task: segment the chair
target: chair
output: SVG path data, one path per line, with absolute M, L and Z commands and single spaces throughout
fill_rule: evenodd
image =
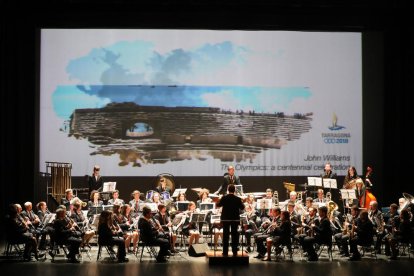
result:
M 361 257 L 365 256 L 365 253 L 368 252 L 371 254 L 371 257 L 375 257 L 376 261 L 377 259 L 377 257 L 375 245 L 373 242 L 372 244 L 366 245 L 360 245 L 359 248 L 361 253 Z
M 402 251 L 400 252 L 400 256 L 406 256 L 408 252 L 408 258 L 411 259 L 410 244 L 409 242 L 403 242 L 399 241 L 397 245 L 397 247 L 398 251 Z
M 9 257 L 10 256 L 14 256 L 23 257 L 24 252 L 24 248 L 25 244 L 21 242 L 16 241 L 12 241 L 8 240 L 6 243 L 5 252 L 4 250 L 4 255 Z M 23 246 L 23 247 L 20 246 L 24 245 Z
M 326 249 L 328 256 L 329 260 L 333 261 L 334 259 L 333 260 L 332 246 L 332 242 L 330 243 L 323 243 L 319 244 L 319 249 L 318 254 L 317 252 L 318 258 L 319 258 L 321 254 L 324 250 L 325 249 Z
M 143 252 L 144 254 L 145 249 L 147 249 L 148 254 L 149 252 L 150 257 L 157 258 L 158 253 L 156 249 L 154 248 L 158 245 L 147 243 L 141 240 L 141 235 L 140 238 L 138 242 L 138 247 L 142 247 L 141 248 L 140 262 L 142 262 Z M 138 250 L 137 251 L 138 253 Z
M 273 246 L 275 254 L 276 261 L 282 258 L 282 253 L 283 255 L 283 259 L 286 260 L 285 248 L 286 249 L 287 249 L 289 257 L 289 261 L 293 261 L 293 257 L 292 244 L 291 243 L 287 244 L 281 244 L 278 246 Z
M 97 261 L 100 259 L 102 252 L 102 248 L 103 246 L 106 250 L 108 254 L 111 261 L 113 261 L 117 260 L 117 257 L 115 252 L 112 248 L 112 245 L 106 244 L 102 244 L 100 243 L 98 248 Z

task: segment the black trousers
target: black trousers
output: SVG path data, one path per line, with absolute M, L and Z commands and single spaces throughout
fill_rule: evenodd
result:
M 230 222 L 224 221 L 223 224 L 223 254 L 228 254 L 229 239 L 230 233 L 231 231 L 232 241 L 232 250 L 233 254 L 237 254 L 237 252 L 239 237 L 238 230 L 239 222 Z

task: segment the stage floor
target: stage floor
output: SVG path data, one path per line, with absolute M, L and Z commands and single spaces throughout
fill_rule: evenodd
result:
M 17 260 L 10 260 L 2 257 L 0 261 L 0 275 L 23 275 L 40 276 L 57 275 L 61 276 L 118 275 L 175 275 L 179 276 L 202 275 L 268 275 L 272 274 L 285 275 L 366 275 L 410 275 L 414 269 L 414 257 L 409 260 L 406 255 L 395 261 L 390 261 L 383 255 L 379 255 L 377 260 L 367 256 L 357 262 L 350 262 L 334 253 L 334 261 L 329 261 L 326 255 L 322 254 L 319 261 L 311 263 L 301 259 L 299 255 L 293 255 L 293 261 L 286 260 L 274 261 L 263 261 L 255 259 L 256 252 L 250 254 L 249 265 L 226 265 L 210 266 L 206 257 L 190 257 L 185 251 L 171 257 L 166 263 L 158 263 L 145 252 L 141 263 L 139 257 L 128 253 L 129 262 L 120 264 L 109 261 L 107 254 L 104 250 L 101 260 L 96 261 L 98 247 L 94 246 L 90 252 L 91 260 L 84 252 L 81 264 L 70 264 L 66 262 L 63 256 L 57 256 L 53 264 L 49 255 L 45 261 L 22 262 Z M 1 246 L 1 254 L 4 250 L 4 246 Z

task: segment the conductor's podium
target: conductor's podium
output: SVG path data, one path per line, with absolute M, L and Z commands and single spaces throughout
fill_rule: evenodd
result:
M 230 251 L 227 256 L 223 256 L 222 251 L 217 251 L 209 250 L 211 251 L 206 251 L 206 257 L 208 261 L 209 265 L 232 265 L 230 266 L 239 265 L 249 265 L 249 256 L 246 252 L 240 251 L 239 250 L 237 256 L 233 256 L 232 252 Z

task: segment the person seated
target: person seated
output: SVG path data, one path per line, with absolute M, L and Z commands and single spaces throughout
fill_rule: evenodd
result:
M 129 230 L 132 236 L 132 239 L 133 249 L 131 253 L 136 253 L 139 239 L 139 234 L 137 225 L 138 219 L 137 217 L 132 217 L 131 206 L 128 204 L 126 204 L 121 207 L 121 213 L 123 216 L 124 220 L 127 225 L 129 225 Z M 127 244 L 126 242 L 126 249 L 129 249 L 131 243 Z
M 154 192 L 151 199 L 151 202 L 157 204 L 157 206 L 161 204 L 163 204 L 163 202 L 161 198 L 159 193 L 158 192 Z
M 159 230 L 156 229 L 156 227 L 152 221 L 152 214 L 151 209 L 144 205 L 142 215 L 138 222 L 138 227 L 140 231 L 141 239 L 143 242 L 149 245 L 156 245 L 160 247 L 157 258 L 157 262 L 166 262 L 166 257 L 168 254 L 168 249 L 170 248 L 170 244 L 168 240 L 159 236 Z
M 173 233 L 172 224 L 170 217 L 168 215 L 166 206 L 164 204 L 160 204 L 159 206 L 158 204 L 158 213 L 154 215 L 154 219 L 156 219 L 159 223 L 162 228 L 163 232 L 168 240 L 170 240 L 171 246 L 171 250 L 169 250 L 173 253 L 179 252 L 175 250 L 175 243 L 177 238 L 177 234 Z
M 326 203 L 327 201 L 326 197 L 324 195 L 324 190 L 322 189 L 318 189 L 317 192 L 317 198 L 314 199 L 313 202 L 318 203 Z
M 136 190 L 134 190 L 131 195 L 133 199 L 129 202 L 129 206 L 130 205 L 132 209 L 131 212 L 132 217 L 137 218 L 138 218 L 141 213 L 141 210 L 144 203 L 145 202 L 141 201 L 140 196 L 141 195 L 140 191 Z
M 86 246 L 90 248 L 89 241 L 94 237 L 95 233 L 95 232 L 87 227 L 88 223 L 82 211 L 81 202 L 77 201 L 79 202 L 74 202 L 70 217 L 76 224 L 81 233 L 82 242 L 81 245 L 82 248 Z
M 119 192 L 118 190 L 114 190 L 112 194 L 112 198 L 108 200 L 108 204 L 111 205 L 117 204 L 121 206 L 125 204 L 123 199 L 120 199 L 119 196 Z
M 183 192 L 179 193 L 176 200 L 177 202 L 182 201 L 187 201 L 185 193 L 181 193 Z
M 258 255 L 254 257 L 260 259 L 261 259 L 265 257 L 266 249 L 264 245 L 264 242 L 266 242 L 274 228 L 280 225 L 281 221 L 281 210 L 279 207 L 275 207 L 271 209 L 270 214 L 270 219 L 265 220 L 260 227 L 257 233 L 253 235 L 256 243 L 257 245 L 257 249 Z
M 351 214 L 348 214 L 345 219 L 343 232 L 335 234 L 334 237 L 335 240 L 337 245 L 340 250 L 340 255 L 342 255 L 346 257 L 349 257 L 348 242 L 349 241 L 352 228 L 352 225 L 356 225 L 358 220 L 359 220 L 359 209 L 357 205 L 355 205 L 351 207 Z
M 352 227 L 353 227 L 351 231 L 349 243 L 350 245 L 350 251 L 352 255 L 349 260 L 353 261 L 362 259 L 358 250 L 357 245 L 366 246 L 373 244 L 374 229 L 372 223 L 368 217 L 368 212 L 364 210 L 360 213 L 359 218 L 356 222 Z
M 66 211 L 60 208 L 56 210 L 56 217 L 53 225 L 54 231 L 54 242 L 58 244 L 62 244 L 69 245 L 69 252 L 68 256 L 69 262 L 76 263 L 80 262 L 76 259 L 76 255 L 79 254 L 79 248 L 82 242 L 80 237 L 81 235 L 73 222 L 71 221 L 68 222 L 66 218 Z
M 267 256 L 262 261 L 271 261 L 271 253 L 272 243 L 276 247 L 276 251 L 279 255 L 281 249 L 280 246 L 283 245 L 289 246 L 288 247 L 289 252 L 291 252 L 291 227 L 290 216 L 288 211 L 283 211 L 281 214 L 281 224 L 273 226 L 269 231 L 271 235 L 266 239 L 267 251 Z
M 120 229 L 116 229 L 114 225 L 113 219 L 113 215 L 112 211 L 104 210 L 101 214 L 99 218 L 98 233 L 98 245 L 111 246 L 117 245 L 117 258 L 118 262 L 128 262 L 128 259 L 125 257 L 126 255 L 124 239 L 119 235 L 123 235 L 121 231 L 120 233 Z
M 408 210 L 407 209 L 403 209 L 400 214 L 399 219 L 400 217 L 400 222 L 398 227 L 395 227 L 391 234 L 386 240 L 386 242 L 391 249 L 392 254 L 391 255 L 390 259 L 392 260 L 396 260 L 399 253 L 397 247 L 398 242 L 403 243 L 410 243 L 411 241 L 412 232 L 410 220 L 410 214 Z
M 327 212 L 328 210 L 326 206 L 323 206 L 318 209 L 320 220 L 318 225 L 315 224 L 311 225 L 311 230 L 315 234 L 311 237 L 304 238 L 302 246 L 305 253 L 306 252 L 308 257 L 308 261 L 318 261 L 318 256 L 315 251 L 314 244 L 323 244 L 332 245 L 332 233 L 331 224 L 327 216 Z
M 191 216 L 191 214 L 195 213 L 196 209 L 196 204 L 192 201 L 190 201 L 188 205 L 188 209 L 185 213 L 186 217 L 186 219 L 182 228 L 184 235 L 189 236 L 189 247 L 194 243 L 199 243 L 200 233 L 195 222 L 190 222 Z
M 130 224 L 127 218 L 122 214 L 121 210 L 121 206 L 117 204 L 113 204 L 113 218 L 114 226 L 118 229 L 120 229 L 120 233 L 121 232 L 124 239 L 126 252 L 135 254 L 136 252 L 136 247 L 131 251 L 129 250 L 131 243 L 132 240 L 137 240 L 138 236 L 136 232 L 132 231 L 130 231 Z
M 103 202 L 104 201 L 100 200 L 100 195 L 98 191 L 92 191 L 91 195 L 90 196 L 90 200 L 89 200 L 87 205 L 88 207 L 88 211 L 87 216 L 90 217 L 96 214 L 99 214 L 101 210 L 98 210 L 98 207 L 102 207 L 103 206 Z
M 66 209 L 66 210 L 70 210 L 71 200 L 72 202 L 73 196 L 73 190 L 71 189 L 67 189 L 65 192 L 65 197 L 61 199 L 61 203 L 59 204 L 64 205 L 65 205 Z
M 37 248 L 37 243 L 36 239 L 33 234 L 28 231 L 29 227 L 29 224 L 19 216 L 18 217 L 18 212 L 16 204 L 11 204 L 8 208 L 5 226 L 6 228 L 6 237 L 8 242 L 14 244 L 24 243 L 25 245 L 23 256 L 24 261 L 31 261 L 31 254 L 34 253 L 36 260 L 43 257 L 45 254 L 40 254 Z

